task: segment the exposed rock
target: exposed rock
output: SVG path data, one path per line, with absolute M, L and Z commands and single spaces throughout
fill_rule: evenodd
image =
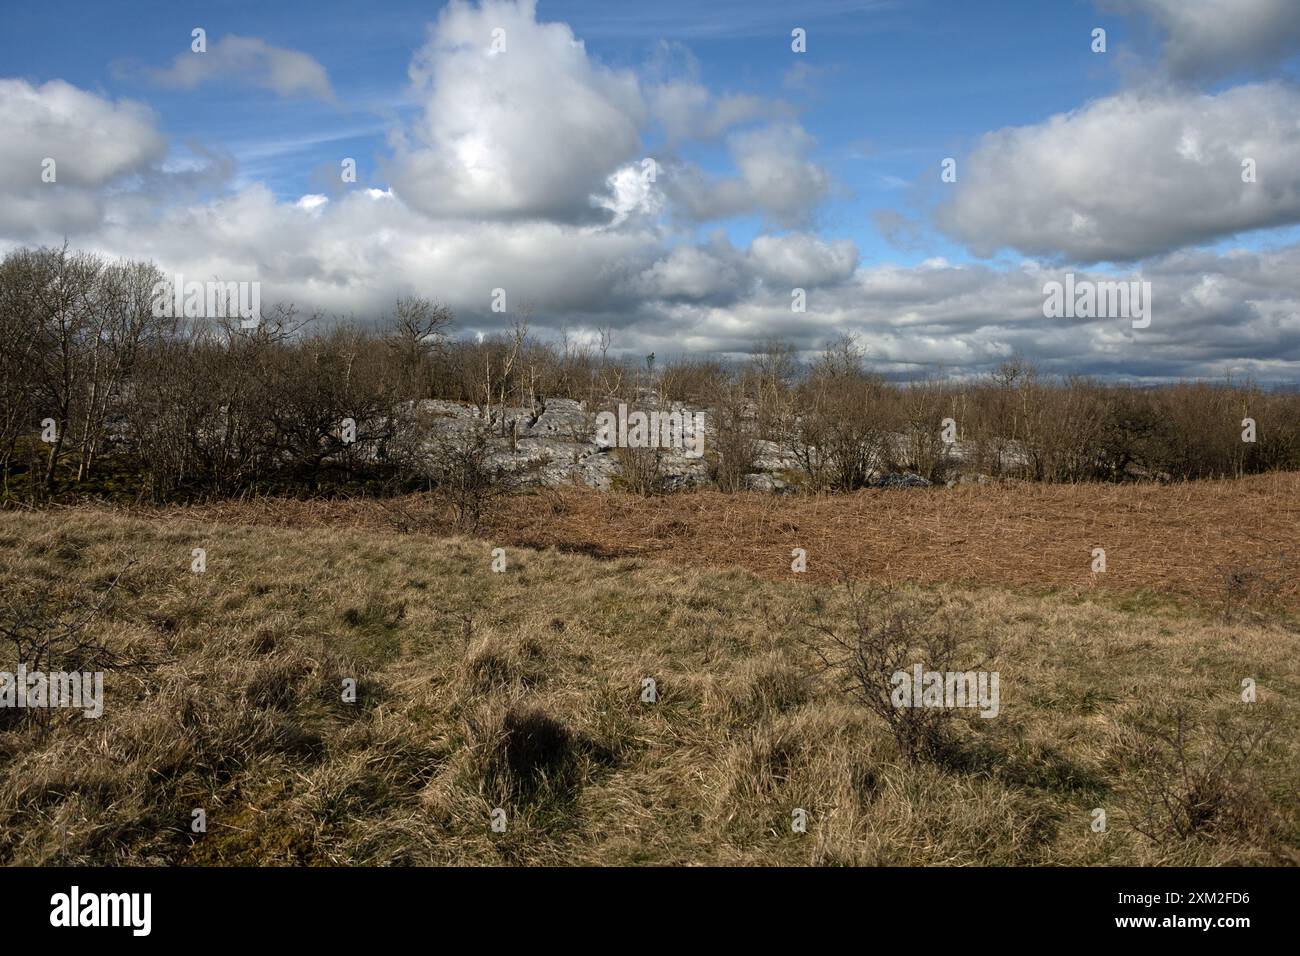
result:
M 578 400 L 555 398 L 534 409 L 513 407 L 491 409 L 487 415 L 477 406 L 442 400 L 425 400 L 410 408 L 434 434 L 487 425 L 491 435 L 490 466 L 508 471 L 521 483 L 555 487 L 572 483 L 602 490 L 611 490 L 622 473 L 618 450 L 596 444 L 596 411 Z M 743 483 L 749 489 L 777 493 L 792 490 L 802 483 L 799 459 L 791 447 L 766 438 L 754 441 L 754 462 Z M 709 481 L 709 457 L 718 445 L 714 416 L 704 414 L 704 459 L 687 453 L 686 447 L 667 447 L 658 450 L 660 485 L 667 491 L 708 485 Z M 869 487 L 921 488 L 930 486 L 929 480 L 910 472 L 895 473 L 883 467 L 883 462 L 872 471 Z M 645 390 L 638 407 L 663 413 L 679 412 L 685 422 L 687 445 L 694 416 L 705 410 L 678 402 L 661 404 L 653 390 Z M 969 450 L 960 442 L 947 448 L 947 460 L 956 463 L 969 458 Z M 891 435 L 896 460 L 906 460 L 907 436 Z M 420 453 L 433 456 L 437 449 L 436 438 L 428 438 L 420 445 Z M 1003 457 L 1012 458 L 1019 449 L 1005 448 Z
M 541 437 L 562 438 L 572 442 L 584 436 L 589 437 L 595 428 L 594 415 L 589 415 L 581 402 L 569 399 L 549 399 L 535 422 L 524 433 L 530 437 Z
M 791 491 L 796 487 L 792 483 L 776 475 L 762 472 L 746 474 L 744 484 L 746 490 L 776 493 L 783 493 Z
M 917 488 L 930 487 L 932 483 L 928 479 L 910 472 L 880 474 L 873 477 L 869 482 L 869 487 L 888 488 Z
M 772 441 L 766 440 L 755 441 L 756 453 L 754 464 L 755 471 L 768 472 L 794 471 L 799 468 L 798 460 L 792 450 Z
M 996 482 L 996 479 L 984 474 L 973 474 L 963 473 L 946 482 L 946 486 L 950 488 L 960 485 L 976 484 L 983 485 Z

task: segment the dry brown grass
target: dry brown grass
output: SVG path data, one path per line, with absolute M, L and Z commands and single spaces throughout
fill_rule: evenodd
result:
M 792 548 L 808 551 L 808 580 L 826 583 L 846 575 L 900 581 L 1040 589 L 1099 590 L 1123 595 L 1144 591 L 1204 605 L 1300 608 L 1300 473 L 1277 473 L 1234 480 L 1158 485 L 1001 483 L 926 490 L 883 489 L 823 497 L 776 497 L 766 494 L 691 493 L 650 498 L 572 489 L 509 497 L 485 519 L 481 535 L 498 543 L 582 553 L 605 558 L 644 556 L 707 567 L 737 566 L 768 577 L 789 578 Z M 345 526 L 387 530 L 393 527 L 389 506 L 365 500 L 308 502 L 262 499 L 160 512 L 216 522 L 248 522 L 286 527 Z M 452 530 L 432 501 L 416 496 L 403 500 L 403 509 L 426 516 L 425 531 Z M 1106 549 L 1107 572 L 1091 573 L 1092 548 Z
M 275 528 L 204 518 L 148 520 L 89 509 L 0 515 L 0 579 L 9 587 L 43 585 L 57 598 L 93 590 L 131 559 L 114 603 L 96 623 L 98 639 L 158 662 L 146 671 L 109 673 L 102 720 L 59 714 L 45 726 L 22 722 L 0 728 L 0 862 L 323 864 L 355 863 L 726 864 L 1204 864 L 1299 862 L 1300 814 L 1293 783 L 1300 775 L 1300 673 L 1297 632 L 1283 623 L 1159 606 L 1131 608 L 1084 593 L 1050 596 L 944 586 L 931 591 L 969 604 L 971 627 L 997 636 L 1001 715 L 958 723 L 959 736 L 945 761 L 907 762 L 880 720 L 834 690 L 799 624 L 816 596 L 831 620 L 847 612 L 842 592 L 785 577 L 641 558 L 611 560 L 510 547 L 507 572 L 490 572 L 490 543 L 343 527 Z M 1229 715 L 1267 723 L 1275 731 L 1251 759 L 1252 819 L 1182 841 L 1152 841 L 1132 827 L 1147 811 L 1142 765 L 1122 742 L 1153 701 L 1179 701 L 1198 722 Z M 1260 684 L 1258 704 L 1239 701 L 1240 680 L 1248 675 Z M 340 701 L 340 681 L 349 675 L 360 682 L 355 706 Z M 208 572 L 189 572 L 192 547 L 208 548 Z M 492 833 L 488 814 L 499 805 L 509 814 L 506 833 Z M 194 807 L 208 810 L 208 834 L 188 830 Z M 657 501 L 666 508 L 702 507 L 709 496 Z M 795 808 L 808 810 L 808 833 L 790 831 Z M 1108 833 L 1089 828 L 1096 807 L 1108 810 Z M 657 703 L 639 699 L 644 676 L 657 682 Z M 616 498 L 614 514 L 641 514 L 628 499 Z M 793 502 L 817 515 L 833 502 Z

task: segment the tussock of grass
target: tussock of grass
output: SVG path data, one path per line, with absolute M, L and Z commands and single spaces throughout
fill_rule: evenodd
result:
M 0 863 L 380 864 L 1192 864 L 1297 862 L 1300 822 L 1294 783 L 1300 776 L 1297 634 L 1279 621 L 1183 609 L 1173 616 L 1098 600 L 940 587 L 941 598 L 965 602 L 973 630 L 996 635 L 1002 706 L 999 718 L 958 720 L 944 752 L 924 761 L 907 761 L 881 721 L 833 687 L 798 626 L 815 596 L 831 619 L 845 619 L 847 598 L 836 588 L 642 559 L 610 561 L 509 547 L 507 573 L 491 572 L 491 541 L 417 539 L 365 529 L 286 529 L 170 520 L 164 524 L 92 510 L 0 515 L 0 571 L 7 598 L 44 590 L 56 604 L 121 580 L 93 629 L 107 648 L 150 663 L 109 672 L 101 720 L 60 712 L 42 724 L 20 717 L 0 727 Z M 1133 726 L 1153 701 L 1177 701 L 1207 726 L 1222 715 L 1267 722 L 1274 732 L 1251 756 L 1244 793 L 1223 794 L 1210 824 L 1187 836 L 1142 833 L 1151 801 L 1145 761 L 1126 742 Z M 1242 677 L 1258 681 L 1259 704 L 1239 702 Z M 192 547 L 208 548 L 207 573 L 188 570 Z M 1091 811 L 1106 808 L 1108 832 L 1092 832 Z M 207 811 L 207 833 L 190 829 L 196 807 Z M 807 833 L 790 828 L 795 809 L 807 812 Z M 341 699 L 345 679 L 357 682 L 356 703 Z M 505 811 L 506 832 L 492 832 L 491 813 Z M 641 700 L 645 678 L 655 680 L 656 702 Z

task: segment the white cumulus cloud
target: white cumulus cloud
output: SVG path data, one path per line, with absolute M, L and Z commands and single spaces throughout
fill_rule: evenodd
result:
M 952 196 L 937 208 L 937 224 L 982 256 L 1009 247 L 1030 255 L 1061 256 L 1083 261 L 1130 260 L 1245 231 L 1300 222 L 1300 91 L 1281 82 L 1237 86 L 1217 94 L 1167 90 L 1134 90 L 1103 98 L 1036 125 L 1003 129 L 986 134 L 961 164 Z M 1254 159 L 1257 182 L 1243 182 L 1243 160 Z

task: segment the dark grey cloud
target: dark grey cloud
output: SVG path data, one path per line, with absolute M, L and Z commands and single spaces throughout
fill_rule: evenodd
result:
M 1259 72 L 1300 51 L 1300 12 L 1294 0 L 1109 0 L 1103 8 L 1143 15 L 1160 29 L 1164 37 L 1162 65 L 1170 77 L 1181 81 L 1202 82 L 1240 71 Z

